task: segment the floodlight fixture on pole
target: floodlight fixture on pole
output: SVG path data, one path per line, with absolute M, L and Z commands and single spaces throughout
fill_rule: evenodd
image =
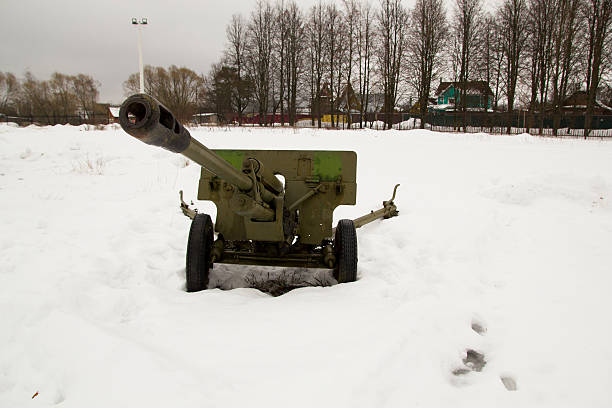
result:
M 131 21 L 132 25 L 136 25 L 138 29 L 137 35 L 138 41 L 139 65 L 140 93 L 144 93 L 144 73 L 143 64 L 142 47 L 141 30 L 140 25 L 148 25 L 148 18 L 141 18 L 139 22 L 137 18 L 132 18 Z

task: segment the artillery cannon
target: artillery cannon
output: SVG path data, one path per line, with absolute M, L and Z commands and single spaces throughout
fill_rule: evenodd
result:
M 341 219 L 336 228 L 332 229 L 333 211 L 338 205 L 354 205 L 356 201 L 356 153 L 351 151 L 245 150 L 211 150 L 193 138 L 168 109 L 151 96 L 144 94 L 135 94 L 125 100 L 120 109 L 120 126 L 130 135 L 144 142 L 185 156 L 202 166 L 197 199 L 213 201 L 218 209 L 214 230 L 218 233 L 215 241 L 211 216 L 192 210 L 183 200 L 181 191 L 181 208 L 192 220 L 188 241 L 186 263 L 186 287 L 189 292 L 206 289 L 210 269 L 216 263 L 334 269 L 334 276 L 339 283 L 355 281 L 357 276 L 357 249 L 356 228 L 378 219 L 396 216 L 398 212 L 393 202 L 397 186 L 394 190 L 392 199 L 383 202 L 383 208 L 355 220 Z M 284 176 L 284 185 L 276 175 Z

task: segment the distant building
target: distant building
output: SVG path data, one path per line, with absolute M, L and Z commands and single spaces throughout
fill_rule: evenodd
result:
M 193 121 L 197 124 L 215 124 L 215 125 L 219 123 L 219 119 L 217 114 L 215 113 L 200 113 L 193 115 Z
M 482 110 L 491 108 L 494 94 L 486 81 L 470 81 L 462 82 L 455 81 L 451 82 L 440 82 L 435 94 L 436 96 L 436 105 L 432 105 L 432 109 L 440 111 L 449 110 L 453 110 L 464 105 L 461 99 L 461 93 L 465 86 L 466 100 L 465 105 L 467 109 L 474 110 Z
M 120 106 L 108 106 L 108 119 L 109 123 L 119 123 L 119 116 Z
M 340 95 L 335 101 L 336 111 L 344 112 L 357 113 L 361 112 L 361 104 L 359 99 L 350 84 L 347 84 Z
M 420 114 L 420 102 L 418 99 L 417 102 L 412 105 L 408 110 L 410 114 L 416 115 Z M 427 106 L 436 105 L 438 99 L 434 98 L 428 98 L 427 101 Z
M 588 96 L 586 91 L 577 91 L 565 99 L 562 104 L 563 111 L 567 113 L 585 114 Z M 604 104 L 600 101 L 596 99 L 594 103 L 593 112 L 594 115 L 605 115 L 612 114 L 612 108 Z

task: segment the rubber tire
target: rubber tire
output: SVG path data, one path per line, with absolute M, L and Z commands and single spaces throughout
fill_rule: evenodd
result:
M 358 259 L 356 230 L 353 221 L 348 219 L 340 220 L 336 228 L 334 243 L 334 248 L 336 259 L 336 266 L 334 272 L 334 276 L 339 283 L 355 282 L 357 278 L 357 265 Z
M 187 292 L 196 292 L 206 289 L 208 285 L 212 246 L 214 238 L 213 231 L 213 225 L 209 214 L 197 214 L 192 222 L 189 234 L 186 261 L 186 288 Z

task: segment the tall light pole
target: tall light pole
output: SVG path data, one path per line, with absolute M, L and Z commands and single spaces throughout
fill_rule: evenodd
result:
M 147 18 L 141 18 L 139 22 L 137 18 L 132 18 L 132 25 L 136 25 L 138 30 L 137 31 L 138 44 L 139 62 L 140 84 L 140 93 L 144 93 L 144 80 L 142 48 L 141 29 L 141 25 L 147 25 L 148 23 Z

